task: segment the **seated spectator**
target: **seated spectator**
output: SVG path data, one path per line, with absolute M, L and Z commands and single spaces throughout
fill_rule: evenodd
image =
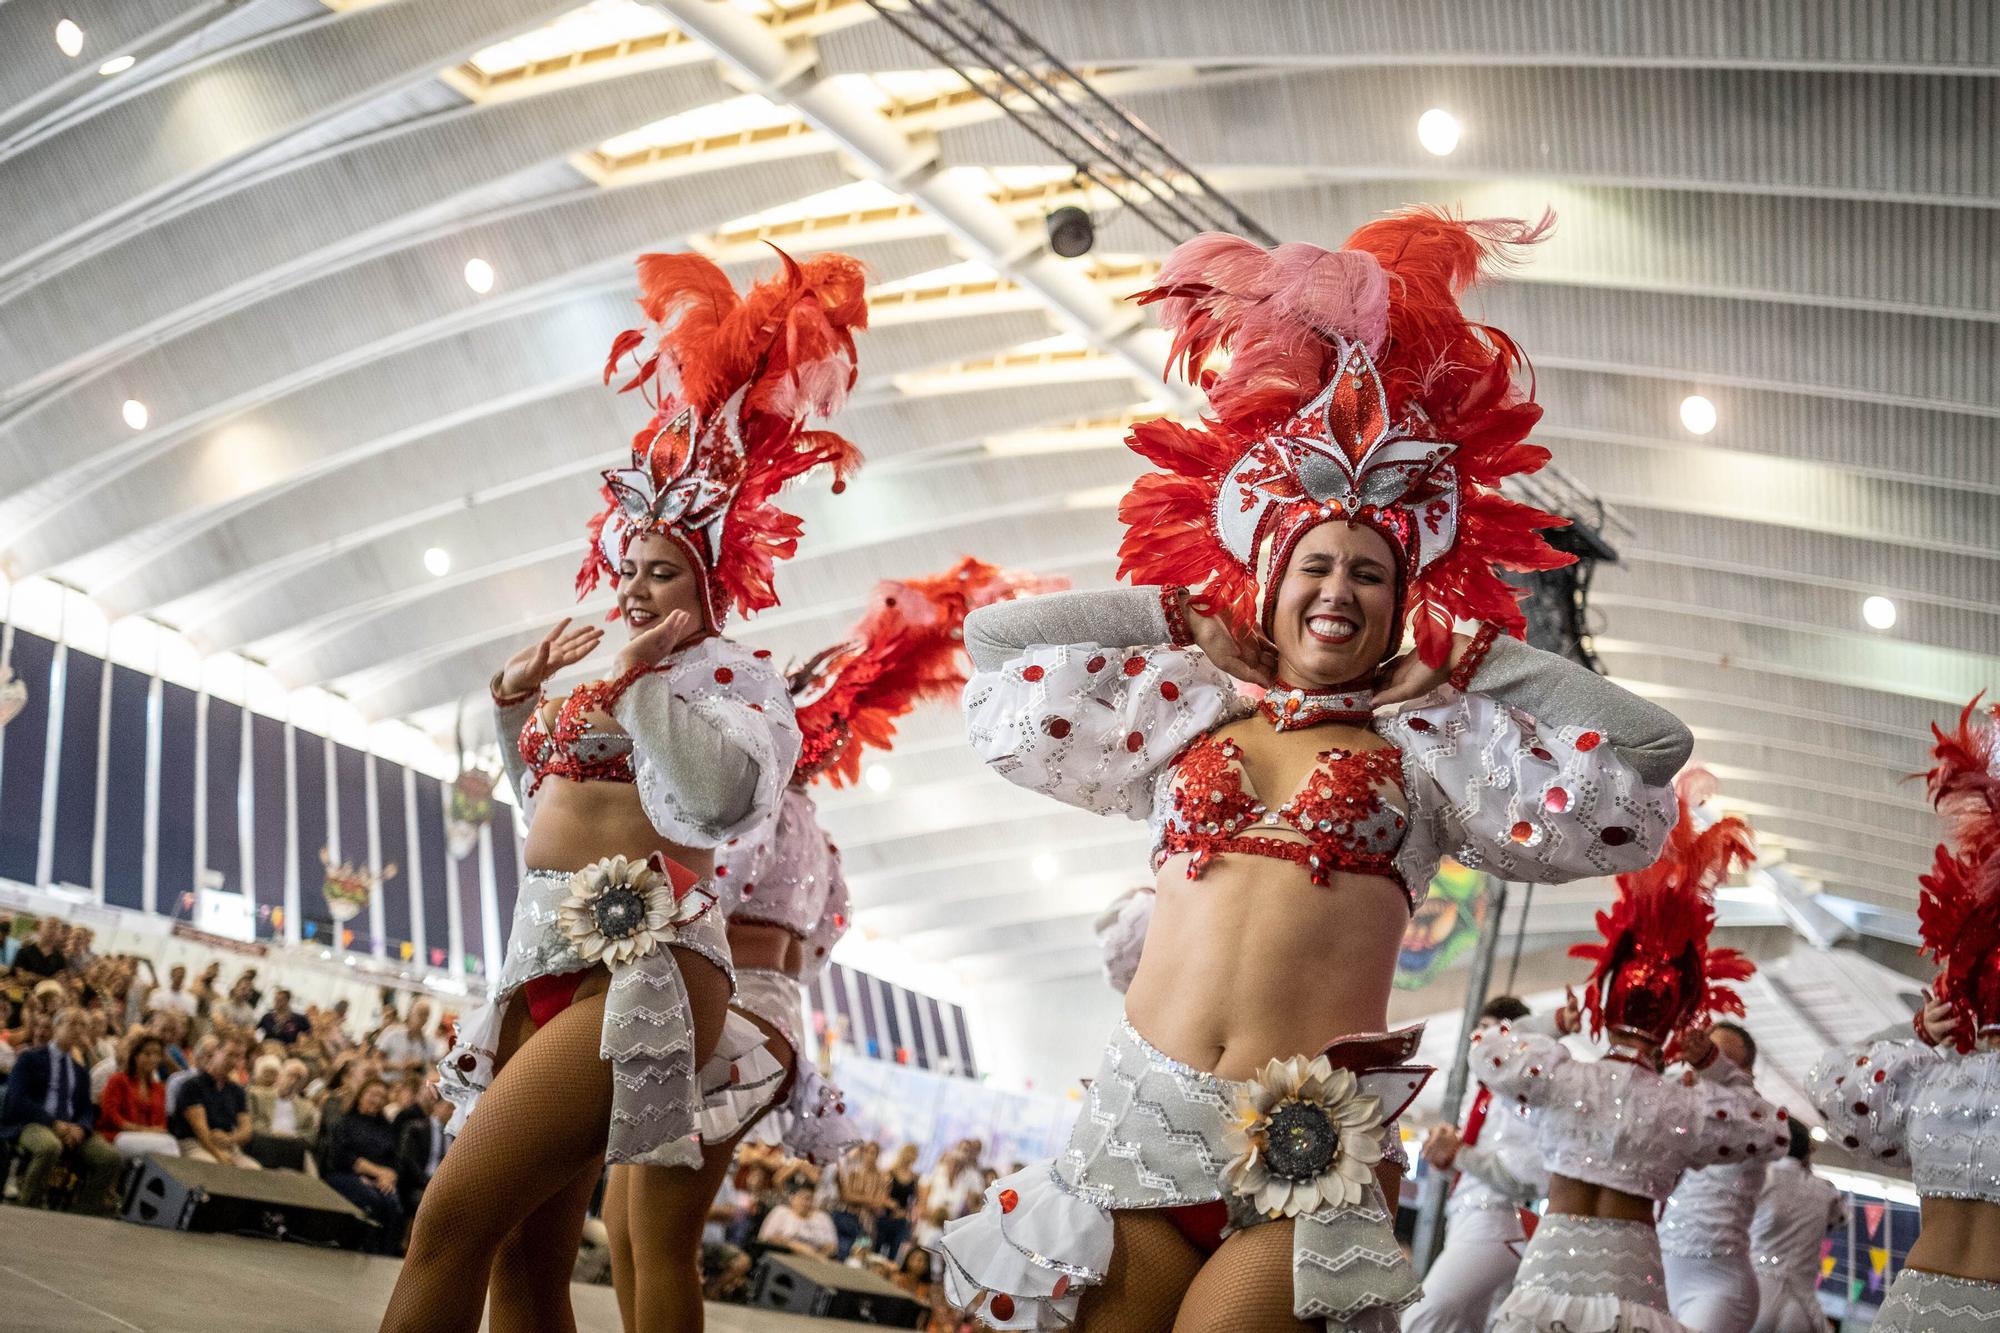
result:
M 773 1210 L 763 1221 L 757 1239 L 764 1244 L 823 1259 L 832 1259 L 838 1243 L 833 1220 L 829 1214 L 815 1205 L 812 1186 L 799 1185 L 790 1190 L 785 1207 Z
M 240 1048 L 219 1041 L 207 1050 L 207 1059 L 172 1095 L 169 1127 L 180 1142 L 183 1157 L 249 1169 L 260 1169 L 260 1164 L 244 1150 L 253 1132 L 245 1091 L 233 1080 L 240 1063 Z M 212 1039 L 205 1036 L 197 1046 L 198 1052 Z
M 404 1213 L 399 1194 L 399 1175 L 393 1164 L 399 1159 L 399 1146 L 394 1129 L 382 1115 L 388 1099 L 388 1088 L 377 1078 L 359 1085 L 351 1110 L 333 1126 L 329 1147 L 327 1183 L 367 1214 L 378 1226 L 367 1247 L 371 1253 L 399 1254 Z
M 46 1044 L 52 1039 L 54 1028 L 53 1018 L 35 1009 L 31 1008 L 23 1010 L 23 1020 L 19 1029 L 3 1034 L 5 1040 L 0 1042 L 0 1066 L 10 1073 L 21 1053 Z
M 94 947 L 94 930 L 82 925 L 73 925 L 68 928 L 65 950 L 70 968 L 81 973 L 89 970 L 98 960 Z
M 219 984 L 221 965 L 220 961 L 210 961 L 189 988 L 197 1003 L 196 1017 L 200 1020 L 207 1021 L 212 1019 L 214 1008 L 223 997 Z
M 163 1056 L 163 1045 L 157 1036 L 141 1028 L 126 1044 L 122 1067 L 112 1074 L 101 1097 L 96 1129 L 126 1158 L 153 1153 L 178 1157 L 179 1143 L 169 1132 L 165 1086 L 158 1076 Z
M 256 993 L 254 986 L 255 969 L 248 969 L 237 977 L 226 996 L 212 1009 L 212 1019 L 248 1033 L 255 1029 L 258 1017 L 255 1011 Z
M 184 1017 L 176 1012 L 160 1012 L 148 1023 L 148 1028 L 161 1039 L 163 1046 L 163 1070 L 169 1075 L 193 1068 L 192 1058 L 185 1046 L 188 1035 L 188 1026 Z
M 166 1080 L 166 1094 L 171 1118 L 174 1108 L 178 1107 L 181 1091 L 187 1083 L 199 1074 L 222 1043 L 220 1038 L 213 1033 L 203 1035 L 185 1055 L 186 1067 L 168 1073 Z
M 453 1112 L 452 1104 L 439 1096 L 432 1086 L 427 1083 L 422 1085 L 417 1104 L 417 1116 L 401 1121 L 397 1162 L 398 1188 L 405 1217 L 414 1217 L 429 1182 L 441 1163 L 447 1147 L 445 1127 Z
M 162 987 L 156 986 L 146 1001 L 148 1014 L 171 1012 L 179 1015 L 191 1024 L 198 1011 L 198 1001 L 194 994 L 186 989 L 187 971 L 185 966 L 176 964 L 170 970 L 168 985 Z
M 51 1041 L 19 1052 L 7 1084 L 4 1104 L 0 1104 L 0 1141 L 17 1145 L 26 1159 L 21 1175 L 19 1202 L 28 1207 L 43 1207 L 54 1166 L 62 1163 L 81 1178 L 68 1204 L 72 1212 L 105 1213 L 111 1210 L 110 1191 L 121 1160 L 113 1145 L 92 1133 L 97 1113 L 89 1098 L 88 1070 L 73 1052 L 81 1040 L 79 1011 L 65 1008 L 54 1018 Z
M 264 1166 L 318 1173 L 310 1151 L 318 1138 L 320 1108 L 302 1094 L 307 1072 L 303 1062 L 265 1054 L 258 1056 L 250 1086 L 245 1090 L 251 1112 L 253 1133 L 246 1150 Z
M 880 1214 L 876 1224 L 875 1241 L 877 1251 L 892 1262 L 900 1258 L 914 1219 L 915 1199 L 919 1182 L 915 1167 L 918 1154 L 917 1144 L 905 1144 L 898 1151 L 885 1175 L 886 1206 Z
M 278 1040 L 289 1049 L 307 1030 L 306 1018 L 291 1009 L 291 993 L 287 989 L 279 988 L 274 991 L 273 1008 L 264 1015 L 256 1027 L 261 1035 Z
M 12 964 L 16 971 L 43 978 L 54 977 L 68 969 L 68 959 L 64 947 L 66 934 L 64 923 L 52 916 L 44 916 L 39 921 L 36 935 L 17 950 Z
M 17 919 L 12 913 L 0 913 L 0 970 L 13 969 L 15 957 L 21 945 L 21 941 L 15 937 L 15 931 Z
M 431 1012 L 431 1006 L 425 1000 L 417 1000 L 411 1006 L 408 1019 L 403 1025 L 386 1028 L 376 1039 L 374 1048 L 381 1056 L 385 1072 L 394 1075 L 410 1069 L 421 1070 L 427 1075 L 445 1053 L 437 1039 L 426 1034 Z

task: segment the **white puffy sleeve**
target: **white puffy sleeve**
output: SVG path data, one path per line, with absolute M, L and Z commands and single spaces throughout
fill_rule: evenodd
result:
M 633 739 L 633 764 L 640 798 L 651 822 L 662 836 L 681 845 L 714 848 L 756 829 L 774 815 L 798 757 L 801 738 L 783 679 L 767 662 L 725 639 L 710 638 L 680 651 L 663 666 L 631 683 L 612 705 L 613 718 Z
M 802 979 L 810 985 L 826 967 L 832 949 L 848 930 L 851 911 L 850 901 L 838 848 L 826 840 L 824 872 L 827 880 L 827 896 L 820 915 L 805 939 Z
M 1470 1174 L 1507 1199 L 1525 1207 L 1548 1193 L 1549 1173 L 1530 1127 L 1519 1116 L 1503 1109 L 1489 1116 L 1486 1129 L 1478 1143 L 1461 1145 L 1453 1164 L 1462 1172 Z
M 493 720 L 502 763 L 523 818 L 532 819 L 532 780 L 521 752 L 522 731 L 541 702 L 541 694 L 537 692 L 514 704 L 503 706 L 496 701 L 493 706 Z
M 1102 592 L 1060 593 L 981 608 L 966 620 L 966 642 L 978 669 L 963 694 L 968 736 L 981 759 L 1011 782 L 1095 813 L 1145 819 L 1151 815 L 1153 780 L 1184 747 L 1226 719 L 1238 704 L 1234 681 L 1197 651 L 1166 646 L 1167 632 L 1154 589 L 1119 589 Z
M 1401 748 L 1406 792 L 1414 818 L 1396 861 L 1407 885 L 1425 886 L 1444 855 L 1508 880 L 1548 884 L 1642 869 L 1656 859 L 1679 812 L 1671 781 L 1692 745 L 1685 728 L 1669 714 L 1578 665 L 1510 639 L 1500 639 L 1463 693 L 1449 686 L 1377 721 L 1377 731 Z
M 1529 1107 L 1543 1106 L 1562 1095 L 1561 1084 L 1575 1061 L 1558 1036 L 1517 1025 L 1504 1024 L 1472 1034 L 1469 1058 L 1471 1075 L 1498 1098 L 1506 1098 Z
M 1093 924 L 1102 951 L 1105 976 L 1110 985 L 1121 994 L 1127 991 L 1138 966 L 1150 924 L 1155 900 L 1154 889 L 1148 885 L 1127 890 L 1110 904 Z
M 1788 1112 L 1758 1096 L 1749 1078 L 1719 1054 L 1689 1088 L 1681 1089 L 1692 1099 L 1692 1109 L 1681 1123 L 1693 1128 L 1687 1161 L 1689 1168 L 1772 1160 L 1784 1156 L 1789 1146 Z
M 1828 1134 L 1837 1142 L 1887 1162 L 1906 1163 L 1907 1118 L 1928 1075 L 1940 1067 L 1948 1055 L 1911 1037 L 1898 1040 L 1880 1040 L 1827 1050 L 1813 1068 L 1807 1079 L 1807 1094 L 1825 1119 Z

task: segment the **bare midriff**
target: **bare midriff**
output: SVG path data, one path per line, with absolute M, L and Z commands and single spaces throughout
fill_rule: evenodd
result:
M 1274 857 L 1224 852 L 1208 862 L 1198 879 L 1187 878 L 1189 854 L 1168 857 L 1157 874 L 1155 908 L 1140 966 L 1128 990 L 1125 1009 L 1137 1031 L 1174 1059 L 1232 1080 L 1247 1079 L 1269 1059 L 1316 1053 L 1341 1036 L 1384 1031 L 1395 961 L 1410 916 L 1400 885 L 1385 876 L 1332 873 L 1325 884 L 1315 885 L 1306 866 Z M 1361 728 L 1332 726 L 1280 733 L 1258 717 L 1219 730 L 1243 746 L 1246 775 L 1260 798 L 1273 810 L 1291 796 L 1322 750 L 1382 748 L 1386 742 Z M 1258 834 L 1304 842 L 1303 836 L 1287 828 L 1259 825 Z
M 733 961 L 737 968 L 760 968 L 778 970 L 797 976 L 798 968 L 792 963 L 798 942 L 795 936 L 783 927 L 774 924 L 731 919 L 727 925 L 727 934 Z
M 1974 1199 L 1925 1197 L 1920 1200 L 1922 1230 L 1907 1254 L 1906 1266 L 1923 1271 L 1989 1282 L 2000 1282 L 2000 1203 Z
M 662 837 L 647 816 L 634 783 L 615 781 L 578 781 L 552 774 L 544 777 L 534 791 L 535 807 L 523 852 L 524 863 L 529 869 L 575 871 L 605 857 L 621 855 L 642 859 L 657 851 L 700 875 L 712 871 L 713 851 L 680 846 Z M 609 714 L 594 711 L 585 717 L 590 726 L 603 733 L 618 734 L 623 731 Z M 553 726 L 564 700 L 550 697 L 541 703 L 541 721 L 545 728 Z
M 1547 1209 L 1548 1213 L 1643 1223 L 1652 1226 L 1658 1207 L 1652 1199 L 1558 1174 L 1551 1174 Z

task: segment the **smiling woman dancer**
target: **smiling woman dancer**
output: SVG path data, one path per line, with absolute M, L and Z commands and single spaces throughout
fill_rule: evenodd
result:
M 644 255 L 639 263 L 642 309 L 661 331 L 658 348 L 633 379 L 657 411 L 633 442 L 631 468 L 607 473 L 609 507 L 594 520 L 579 596 L 609 574 L 629 635 L 610 678 L 579 685 L 564 698 L 543 698 L 544 682 L 590 655 L 602 632 L 561 626 L 504 665 L 492 687 L 511 778 L 528 807 L 527 867 L 491 1003 L 466 1024 L 440 1071 L 458 1135 L 426 1194 L 383 1328 L 421 1333 L 477 1329 L 488 1286 L 495 1333 L 573 1329 L 568 1287 L 585 1209 L 605 1162 L 694 1160 L 678 1143 L 693 1129 L 702 1098 L 695 1074 L 722 1039 L 732 968 L 709 873 L 715 848 L 772 818 L 800 745 L 785 682 L 760 658 L 717 635 L 727 613 L 773 606 L 773 561 L 793 554 L 800 523 L 770 502 L 782 483 L 825 461 L 840 471 L 858 458 L 838 435 L 801 429 L 807 417 L 832 412 L 856 377 L 852 332 L 866 323 L 860 267 L 841 255 L 794 263 L 740 299 L 718 268 L 696 255 Z M 652 1256 L 641 1247 L 634 1330 L 665 1326 L 661 1293 L 643 1281 Z M 639 1190 L 627 1200 L 639 1236 L 661 1234 L 660 1201 Z M 646 340 L 636 329 L 618 337 L 605 375 Z
M 1972 701 L 1951 733 L 1936 730 L 1928 792 L 1946 822 L 1946 840 L 1938 846 L 1931 872 L 1922 878 L 1919 917 L 1922 951 L 1941 965 L 1913 1036 L 1827 1051 L 1808 1078 L 1808 1091 L 1835 1141 L 1886 1164 L 1908 1163 L 1921 1204 L 1920 1232 L 1872 1327 L 1885 1333 L 2000 1329 L 2000 717 Z
M 1340 252 L 1206 235 L 1177 248 L 1150 293 L 1215 411 L 1199 428 L 1153 420 L 1134 429 L 1131 446 L 1158 466 L 1125 497 L 1121 574 L 1149 587 L 1036 598 L 978 612 L 966 625 L 977 674 L 965 694 L 969 734 L 984 759 L 1013 782 L 1095 812 L 1151 821 L 1156 902 L 1125 1009 L 1064 1154 L 996 1182 L 982 1212 L 949 1228 L 941 1246 L 950 1298 L 996 1328 L 1042 1328 L 1079 1319 L 1090 1333 L 1154 1330 L 1389 1329 L 1419 1289 L 1392 1233 L 1394 1119 L 1429 1071 L 1409 1067 L 1418 1031 L 1383 1032 L 1394 961 L 1409 914 L 1446 854 L 1504 877 L 1549 883 L 1643 866 L 1653 859 L 1675 817 L 1669 780 L 1688 754 L 1688 734 L 1672 717 L 1579 667 L 1505 637 L 1524 628 L 1515 597 L 1493 570 L 1564 564 L 1537 532 L 1560 521 L 1497 494 L 1500 479 L 1539 467 L 1547 453 L 1521 441 L 1540 414 L 1516 376 L 1524 360 L 1507 335 L 1465 320 L 1456 299 L 1486 261 L 1540 237 L 1543 228 L 1409 211 L 1363 226 Z M 1487 622 L 1471 637 L 1451 632 L 1456 617 Z M 1391 662 L 1410 622 L 1417 650 Z M 1254 703 L 1238 694 L 1236 679 L 1266 687 Z M 1203 363 L 1221 348 L 1234 356 L 1218 374 Z

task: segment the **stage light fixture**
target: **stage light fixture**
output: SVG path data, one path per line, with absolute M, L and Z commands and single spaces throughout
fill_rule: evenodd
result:
M 84 33 L 80 26 L 69 18 L 62 18 L 55 27 L 55 42 L 64 55 L 73 58 L 79 54 L 84 44 Z
M 146 404 L 136 399 L 128 399 L 122 404 L 121 415 L 123 420 L 131 429 L 136 431 L 145 429 L 149 421 L 150 413 Z
M 495 272 L 491 264 L 479 257 L 467 261 L 463 273 L 465 282 L 475 293 L 484 294 L 492 289 L 495 279 Z
M 879 793 L 888 791 L 893 784 L 893 774 L 884 764 L 870 764 L 865 770 L 864 779 L 870 789 Z
M 450 552 L 444 548 L 434 546 L 426 550 L 423 555 L 423 563 L 427 571 L 434 577 L 442 577 L 450 571 L 452 563 Z
M 1047 216 L 1046 223 L 1051 248 L 1059 257 L 1076 258 L 1088 253 L 1094 245 L 1095 239 L 1094 223 L 1086 209 L 1068 204 L 1052 211 Z
M 1458 146 L 1463 126 L 1456 117 L 1441 108 L 1432 108 L 1421 115 L 1417 124 L 1417 134 L 1421 145 L 1434 156 L 1447 156 Z
M 1685 429 L 1696 435 L 1706 435 L 1715 429 L 1718 418 L 1717 408 L 1712 401 L 1701 395 L 1689 395 L 1680 404 L 1680 418 Z
M 1885 596 L 1875 595 L 1866 598 L 1862 605 L 1863 620 L 1872 628 L 1879 630 L 1891 629 L 1897 623 L 1898 609 L 1894 601 Z
M 98 72 L 104 76 L 111 76 L 130 70 L 136 63 L 136 57 L 128 54 L 115 57 L 101 65 Z

